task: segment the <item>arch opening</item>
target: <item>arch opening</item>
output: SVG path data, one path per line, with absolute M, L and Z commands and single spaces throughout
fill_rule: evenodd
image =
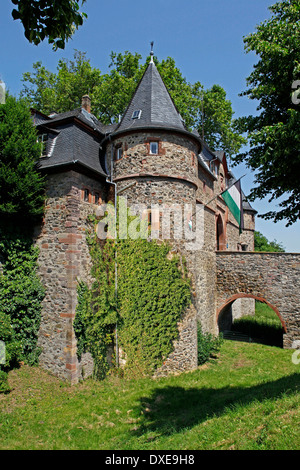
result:
M 226 250 L 226 241 L 225 228 L 221 214 L 219 214 L 216 221 L 216 247 L 217 251 L 222 251 Z
M 260 343 L 274 346 L 283 347 L 283 336 L 286 332 L 286 326 L 284 321 L 277 308 L 261 297 L 249 294 L 236 294 L 226 301 L 224 305 L 217 311 L 217 321 L 219 333 L 222 333 L 225 339 L 229 339 Z

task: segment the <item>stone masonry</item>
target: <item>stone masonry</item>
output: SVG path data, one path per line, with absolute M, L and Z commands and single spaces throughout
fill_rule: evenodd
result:
M 86 354 L 79 363 L 76 353 L 76 340 L 73 329 L 77 300 L 77 288 L 79 279 L 91 284 L 91 262 L 85 232 L 89 226 L 88 215 L 94 214 L 101 201 L 115 200 L 114 189 L 126 199 L 128 205 L 143 204 L 152 228 L 158 232 L 158 239 L 165 239 L 163 212 L 179 206 L 181 215 L 172 215 L 168 240 L 171 245 L 170 257 L 174 252 L 185 258 L 192 285 L 192 305 L 187 309 L 178 325 L 179 335 L 172 353 L 157 372 L 157 376 L 197 368 L 197 322 L 201 323 L 203 331 L 219 334 L 220 327 L 228 318 L 229 307 L 239 298 L 240 306 L 236 316 L 254 310 L 254 298 L 270 304 L 281 320 L 284 330 L 284 347 L 291 347 L 294 340 L 300 340 L 299 294 L 297 288 L 300 265 L 300 254 L 254 253 L 255 211 L 246 200 L 241 200 L 244 211 L 244 231 L 240 234 L 238 223 L 220 195 L 235 179 L 227 164 L 225 153 L 211 151 L 197 133 L 187 130 L 157 70 L 152 57 L 147 69 L 119 123 L 105 127 L 91 112 L 90 99 L 85 95 L 82 108 L 50 117 L 34 111 L 34 122 L 42 136 L 47 135 L 49 145 L 46 154 L 41 157 L 41 169 L 47 177 L 47 198 L 43 225 L 36 230 L 35 240 L 40 250 L 39 273 L 46 289 L 39 340 L 42 350 L 40 365 L 62 379 L 75 383 L 82 377 L 92 373 L 93 365 L 90 355 Z M 192 235 L 196 231 L 199 245 L 193 250 L 185 237 L 190 229 Z M 181 222 L 184 229 L 179 237 L 177 229 Z M 157 213 L 150 213 L 154 206 Z M 189 213 L 184 213 L 187 205 Z
M 217 252 L 216 305 L 216 322 L 220 323 L 231 305 L 238 298 L 253 298 L 269 304 L 280 318 L 284 332 L 283 343 L 286 348 L 292 347 L 293 342 L 300 339 L 300 315 L 298 282 L 300 273 L 300 254 L 292 253 L 226 252 Z
M 39 273 L 43 284 L 46 288 L 46 296 L 43 303 L 42 319 L 39 337 L 39 346 L 43 349 L 40 358 L 40 365 L 54 374 L 73 383 L 77 381 L 84 366 L 87 372 L 92 366 L 91 359 L 87 356 L 78 364 L 76 352 L 76 341 L 72 324 L 74 319 L 77 302 L 77 283 L 79 279 L 90 282 L 91 261 L 86 240 L 87 218 L 95 209 L 95 205 L 90 201 L 83 201 L 83 190 L 89 187 L 91 198 L 95 190 L 103 195 L 103 185 L 89 177 L 73 171 L 49 175 L 47 179 L 47 195 L 44 225 L 36 230 L 36 243 L 40 250 L 39 263 Z

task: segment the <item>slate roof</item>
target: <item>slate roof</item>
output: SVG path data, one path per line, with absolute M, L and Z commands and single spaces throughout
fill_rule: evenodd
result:
M 152 59 L 139 83 L 131 100 L 119 124 L 116 129 L 115 133 L 142 128 L 153 128 L 178 130 L 187 132 L 183 121 Z M 132 118 L 134 111 L 140 111 L 140 117 L 135 119 Z
M 54 114 L 50 117 L 32 109 L 34 123 L 41 132 L 47 132 L 48 136 L 47 152 L 48 156 L 40 159 L 40 169 L 52 169 L 66 165 L 77 164 L 104 177 L 108 176 L 104 156 L 101 152 L 101 142 L 105 141 L 107 136 L 137 129 L 154 129 L 179 131 L 194 137 L 198 140 L 201 146 L 201 151 L 198 155 L 198 161 L 201 167 L 216 180 L 217 178 L 209 167 L 210 162 L 216 158 L 222 162 L 224 151 L 212 152 L 196 131 L 190 132 L 186 129 L 184 122 L 177 109 L 152 59 L 149 64 L 120 122 L 109 125 L 104 125 L 92 114 L 88 112 L 83 108 L 79 108 L 64 113 Z M 250 205 L 243 192 L 243 208 L 254 213 L 258 212 Z M 230 178 L 229 185 L 235 181 L 234 175 L 229 171 Z M 134 111 L 138 111 L 138 118 L 133 119 Z
M 40 158 L 39 164 L 39 168 L 43 170 L 53 170 L 56 168 L 68 165 L 78 165 L 101 176 L 106 177 L 107 175 L 104 169 L 104 163 L 101 164 L 101 154 L 100 143 L 104 137 L 105 127 L 91 114 L 79 107 L 78 109 L 48 117 L 36 111 L 32 110 L 33 114 L 33 120 L 39 132 L 48 134 L 47 151 L 47 156 Z

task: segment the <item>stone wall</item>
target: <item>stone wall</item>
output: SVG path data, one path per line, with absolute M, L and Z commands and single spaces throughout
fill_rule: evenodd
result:
M 35 242 L 40 249 L 39 261 L 39 274 L 46 291 L 46 295 L 43 304 L 42 318 L 39 336 L 39 345 L 42 349 L 40 360 L 40 365 L 57 376 L 73 383 L 77 381 L 84 367 L 86 374 L 90 373 L 92 367 L 91 358 L 87 356 L 78 364 L 76 352 L 76 341 L 72 325 L 74 320 L 77 301 L 77 289 L 78 279 L 90 282 L 91 261 L 86 240 L 87 216 L 95 210 L 93 202 L 95 190 L 103 196 L 103 184 L 93 179 L 74 171 L 68 171 L 47 176 L 47 194 L 45 216 L 42 227 L 36 229 Z M 83 201 L 84 189 L 89 189 L 88 201 Z
M 284 329 L 284 347 L 290 348 L 294 341 L 300 339 L 300 297 L 298 284 L 300 272 L 300 254 L 292 253 L 226 252 L 220 252 L 215 254 L 217 262 L 216 291 L 216 308 L 217 312 L 216 323 L 235 300 L 239 298 L 253 298 L 270 304 L 280 319 Z
M 194 253 L 188 250 L 185 235 L 187 228 L 185 224 L 185 205 L 188 204 L 190 208 L 190 216 L 196 210 L 197 170 L 197 145 L 193 140 L 181 135 L 173 135 L 169 133 L 150 133 L 138 132 L 131 135 L 120 136 L 107 150 L 107 155 L 116 155 L 115 149 L 122 147 L 123 153 L 122 158 L 114 162 L 114 180 L 117 184 L 118 192 L 135 182 L 134 185 L 122 192 L 122 196 L 127 198 L 128 206 L 139 203 L 144 204 L 148 210 L 157 207 L 160 214 L 155 226 L 157 231 L 156 238 L 163 240 L 168 233 L 167 241 L 173 246 L 173 251 L 185 257 L 188 269 L 192 278 L 192 289 L 195 294 L 197 271 Z M 174 351 L 157 372 L 157 375 L 164 375 L 171 371 L 191 370 L 197 366 L 197 360 L 196 295 L 193 296 L 193 304 L 185 313 L 178 326 L 180 336 L 174 345 Z M 170 208 L 179 207 L 180 219 L 172 212 L 170 219 L 170 231 L 165 230 L 164 217 Z M 149 141 L 157 141 L 159 150 L 157 155 L 150 155 Z M 181 223 L 182 229 L 180 237 L 176 231 Z
M 181 207 L 181 217 L 186 215 L 184 206 L 189 205 L 192 217 L 193 231 L 201 219 L 201 230 L 197 232 L 199 246 L 195 249 L 186 237 L 186 220 L 181 220 L 183 229 L 180 238 L 175 230 L 179 220 L 173 217 L 171 222 L 169 238 L 173 251 L 185 257 L 192 282 L 192 305 L 185 313 L 178 325 L 179 336 L 174 345 L 174 351 L 156 374 L 163 375 L 171 371 L 191 370 L 197 366 L 197 322 L 201 323 L 203 330 L 217 334 L 216 309 L 221 307 L 228 297 L 225 294 L 236 287 L 240 274 L 238 260 L 232 264 L 229 256 L 222 258 L 216 251 L 216 235 L 218 216 L 223 220 L 226 245 L 236 251 L 241 240 L 238 227 L 222 198 L 218 197 L 207 206 L 202 206 L 221 190 L 222 181 L 217 181 L 198 166 L 197 153 L 199 149 L 195 140 L 179 134 L 135 132 L 131 135 L 126 134 L 109 143 L 106 150 L 108 169 L 113 158 L 113 179 L 129 206 L 143 203 L 148 210 L 155 206 L 163 210 L 176 206 Z M 113 194 L 106 183 L 74 171 L 48 175 L 46 211 L 43 227 L 37 233 L 36 242 L 40 249 L 39 266 L 40 275 L 46 289 L 39 343 L 43 351 L 40 358 L 41 365 L 58 376 L 74 383 L 82 376 L 92 373 L 93 365 L 90 355 L 84 355 L 79 364 L 76 353 L 76 341 L 72 327 L 77 303 L 77 287 L 79 279 L 91 283 L 91 261 L 86 240 L 87 216 L 95 211 L 95 193 L 104 200 L 111 199 Z M 252 218 L 245 218 L 248 232 L 244 237 L 251 247 L 254 227 Z M 162 214 L 153 222 L 160 238 L 164 238 Z M 150 154 L 150 141 L 158 141 L 158 155 Z M 197 206 L 202 208 L 200 220 L 195 216 Z M 122 152 L 121 158 L 115 159 L 120 148 Z M 260 276 L 258 267 L 255 275 Z M 224 288 L 224 297 L 220 294 Z

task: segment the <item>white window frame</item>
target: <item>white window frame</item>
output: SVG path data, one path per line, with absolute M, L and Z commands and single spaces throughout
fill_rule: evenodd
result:
M 158 155 L 159 149 L 159 143 L 156 141 L 150 141 L 149 144 L 149 150 L 151 155 Z M 152 149 L 152 144 L 153 146 L 154 144 L 156 152 L 155 150 L 154 152 Z
M 37 142 L 40 144 L 41 148 L 40 157 L 44 157 L 48 156 L 47 150 L 47 146 L 48 138 L 49 138 L 47 133 L 43 133 L 38 135 Z
M 141 110 L 136 110 L 134 111 L 133 111 L 132 115 L 132 119 L 140 119 L 141 115 L 142 110 L 141 112 Z
M 123 156 L 123 150 L 122 146 L 118 146 L 120 147 L 117 147 L 116 152 L 116 160 L 120 160 Z

